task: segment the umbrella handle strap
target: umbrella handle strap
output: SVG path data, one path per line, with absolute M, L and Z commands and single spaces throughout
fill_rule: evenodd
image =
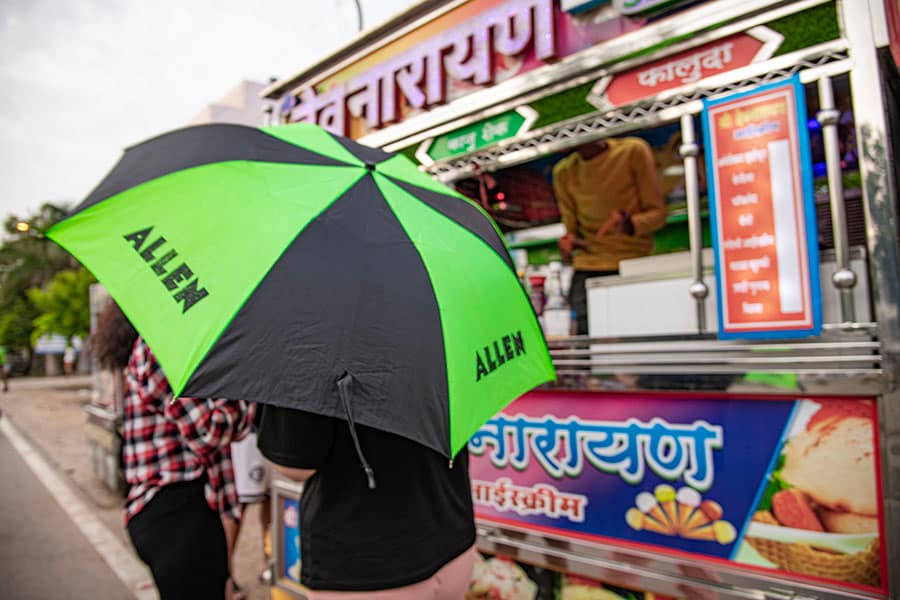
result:
M 352 379 L 350 373 L 345 373 L 338 379 L 337 384 L 339 395 L 343 404 L 348 424 L 355 449 L 367 478 L 369 489 L 375 489 L 376 485 L 375 481 L 374 472 L 368 463 L 361 448 L 357 434 L 350 404 L 351 388 Z

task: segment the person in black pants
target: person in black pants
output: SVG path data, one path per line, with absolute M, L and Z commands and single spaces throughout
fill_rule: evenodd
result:
M 229 600 L 232 593 L 226 538 L 222 520 L 224 516 L 237 520 L 241 519 L 229 446 L 249 433 L 254 410 L 247 402 L 221 399 L 173 398 L 168 381 L 153 353 L 113 302 L 99 316 L 97 333 L 92 338 L 93 350 L 102 365 L 119 370 L 124 376 L 123 454 L 128 492 L 125 515 L 128 532 L 139 557 L 149 566 L 161 598 L 165 600 Z

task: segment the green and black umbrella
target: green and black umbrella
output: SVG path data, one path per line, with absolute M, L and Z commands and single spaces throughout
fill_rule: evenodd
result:
M 405 436 L 452 458 L 485 421 L 522 393 L 555 377 L 542 332 L 495 225 L 479 207 L 419 171 L 407 158 L 366 147 L 307 124 L 259 128 L 218 124 L 179 129 L 130 148 L 99 186 L 65 219 L 46 233 L 80 260 L 102 282 L 157 355 L 176 395 L 240 398 L 334 416 Z

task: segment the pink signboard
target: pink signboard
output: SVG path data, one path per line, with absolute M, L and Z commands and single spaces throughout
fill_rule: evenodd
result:
M 372 52 L 340 72 L 282 98 L 280 109 L 282 120 L 313 122 L 334 133 L 356 137 L 498 83 L 520 76 L 595 45 L 638 29 L 648 21 L 646 17 L 626 17 L 616 14 L 599 14 L 594 18 L 575 17 L 560 10 L 555 0 L 474 0 L 442 15 L 402 38 Z

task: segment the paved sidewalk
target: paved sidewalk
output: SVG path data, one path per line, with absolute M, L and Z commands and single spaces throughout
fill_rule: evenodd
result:
M 64 478 L 85 501 L 100 522 L 130 550 L 130 542 L 124 529 L 122 516 L 123 498 L 108 489 L 94 473 L 90 461 L 89 449 L 85 435 L 85 417 L 84 406 L 89 403 L 92 381 L 90 376 L 11 378 L 9 393 L 0 393 L 0 405 L 4 419 L 9 419 L 18 431 Z M 258 505 L 251 505 L 245 513 L 244 527 L 239 538 L 234 560 L 235 576 L 250 600 L 269 600 L 269 588 L 258 582 L 257 576 L 261 567 L 262 544 L 259 509 Z

